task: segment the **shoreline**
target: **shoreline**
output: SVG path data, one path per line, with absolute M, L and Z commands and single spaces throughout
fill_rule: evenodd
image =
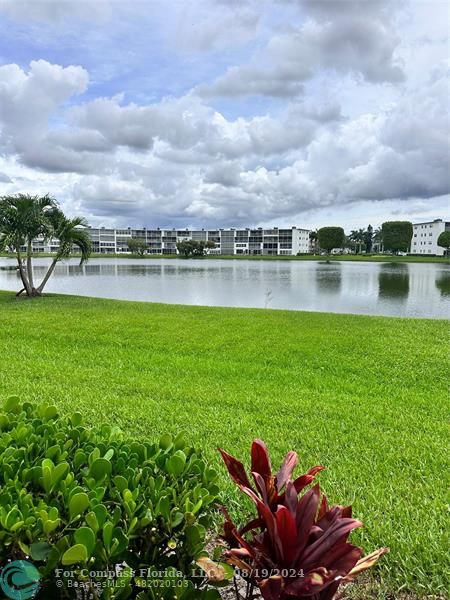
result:
M 341 262 L 370 262 L 393 263 L 425 263 L 450 264 L 450 258 L 442 256 L 429 256 L 414 255 L 402 256 L 380 255 L 335 255 L 327 256 L 317 255 L 283 256 L 278 255 L 274 256 L 248 255 L 207 255 L 203 257 L 185 258 L 179 255 L 172 255 L 150 254 L 143 256 L 138 256 L 130 254 L 121 254 L 93 253 L 89 258 L 112 259 L 122 259 L 126 260 L 133 259 L 141 260 L 146 259 L 180 259 L 188 261 L 191 260 L 231 260 L 272 261 L 276 260 L 285 261 L 318 261 Z M 35 253 L 32 258 L 51 258 L 55 255 L 51 253 Z M 16 259 L 15 255 L 7 253 L 0 253 L 0 258 Z M 80 254 L 72 254 L 70 258 L 80 258 Z
M 134 304 L 159 307 L 167 307 L 168 310 L 173 309 L 189 309 L 231 311 L 283 313 L 310 315 L 317 315 L 325 317 L 351 317 L 377 319 L 385 319 L 415 321 L 450 322 L 450 317 L 440 316 L 420 316 L 360 313 L 352 312 L 323 311 L 300 309 L 248 306 L 236 306 L 180 303 L 155 301 L 148 301 L 136 299 L 129 299 L 56 292 L 52 292 L 44 293 L 41 297 L 33 298 L 29 298 L 25 296 L 15 297 L 15 291 L 0 288 L 0 302 L 5 300 L 5 296 L 12 295 L 7 299 L 12 302 L 25 303 L 37 303 L 49 299 L 71 299 L 83 301 L 91 301 Z

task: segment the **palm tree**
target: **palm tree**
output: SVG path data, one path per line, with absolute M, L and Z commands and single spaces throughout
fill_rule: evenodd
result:
M 353 251 L 354 249 L 355 254 L 357 253 L 358 233 L 358 231 L 356 230 L 351 230 L 350 235 L 349 233 L 348 239 L 352 248 Z
M 373 227 L 369 224 L 366 231 L 364 233 L 364 242 L 366 247 L 366 251 L 367 253 L 371 253 L 372 252 L 373 242 Z
M 374 231 L 373 236 L 373 247 L 377 246 L 377 252 L 383 251 L 382 236 L 382 229 L 383 228 L 379 227 Z
M 364 244 L 365 237 L 365 233 L 364 229 L 360 229 L 358 230 L 352 230 L 349 236 L 348 237 L 349 240 L 354 243 L 355 251 L 355 252 L 360 254 L 361 252 L 363 242 Z
M 309 236 L 311 250 L 314 254 L 317 252 L 318 238 L 318 233 L 317 229 L 313 231 L 310 231 Z
M 89 234 L 87 230 L 87 222 L 83 217 L 68 218 L 57 208 L 48 216 L 53 227 L 54 236 L 59 240 L 59 248 L 49 268 L 37 290 L 40 296 L 47 282 L 51 276 L 58 262 L 69 257 L 74 247 L 77 247 L 81 252 L 80 266 L 89 258 L 91 251 L 91 242 Z
M 24 288 L 28 296 L 34 295 L 36 291 L 34 285 L 32 267 L 32 241 L 39 236 L 48 237 L 50 233 L 50 225 L 47 218 L 49 212 L 55 208 L 56 201 L 47 195 L 42 197 L 25 194 L 18 194 L 14 196 L 7 196 L 0 198 L 0 249 L 11 248 L 15 251 L 18 264 L 18 268 Z M 26 271 L 21 251 L 25 246 L 26 262 Z
M 10 247 L 15 254 L 23 287 L 17 295 L 24 293 L 29 297 L 40 296 L 44 287 L 52 273 L 57 262 L 69 256 L 74 246 L 79 246 L 82 254 L 81 263 L 88 258 L 90 251 L 90 242 L 88 234 L 82 227 L 86 226 L 84 219 L 67 219 L 59 208 L 56 200 L 47 195 L 42 197 L 23 194 L 18 194 L 14 196 L 5 196 L 0 198 L 0 251 Z M 32 264 L 32 242 L 39 237 L 45 240 L 56 236 L 60 241 L 59 249 L 43 281 L 37 288 L 34 283 Z M 26 268 L 22 252 L 24 247 L 26 258 Z
M 365 244 L 365 240 L 366 232 L 363 228 L 360 228 L 358 231 L 358 236 L 359 250 L 359 254 L 361 254 L 363 244 Z

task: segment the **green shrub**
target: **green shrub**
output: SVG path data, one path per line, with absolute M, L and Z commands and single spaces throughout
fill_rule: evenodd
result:
M 127 440 L 117 427 L 106 425 L 90 428 L 83 426 L 81 414 L 76 413 L 69 417 L 59 417 L 56 407 L 21 403 L 16 396 L 7 400 L 0 415 L 0 564 L 28 557 L 41 572 L 49 597 L 74 596 L 70 581 L 62 571 L 72 571 L 70 578 L 75 577 L 79 584 L 95 592 L 96 586 L 105 586 L 105 576 L 92 576 L 91 571 L 116 571 L 123 562 L 131 568 L 120 576 L 108 577 L 108 586 L 95 595 L 105 598 L 146 598 L 211 599 L 219 597 L 216 590 L 197 589 L 202 579 L 193 577 L 196 559 L 205 555 L 205 535 L 211 526 L 212 508 L 218 494 L 215 471 L 206 465 L 199 452 L 187 447 L 183 435 L 174 438 L 165 434 L 157 444 Z M 56 589 L 56 572 L 64 583 Z

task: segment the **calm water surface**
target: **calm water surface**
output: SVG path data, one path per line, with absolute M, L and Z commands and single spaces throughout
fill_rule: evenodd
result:
M 51 292 L 118 299 L 198 305 L 269 308 L 299 310 L 435 318 L 450 318 L 450 266 L 445 264 L 344 262 L 288 261 L 217 260 L 151 259 L 92 259 L 80 269 L 75 258 L 58 265 L 45 291 Z M 0 258 L 0 289 L 17 290 L 21 287 L 14 260 Z M 39 281 L 51 259 L 35 259 L 34 275 Z

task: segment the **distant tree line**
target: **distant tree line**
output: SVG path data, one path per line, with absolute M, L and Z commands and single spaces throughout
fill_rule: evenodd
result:
M 310 241 L 313 252 L 322 251 L 329 253 L 334 249 L 348 249 L 356 254 L 385 251 L 396 253 L 397 252 L 409 252 L 413 231 L 412 223 L 405 221 L 388 221 L 383 223 L 380 228 L 375 229 L 369 224 L 367 228 L 363 229 L 352 230 L 349 235 L 346 235 L 343 228 L 335 226 L 323 227 L 310 233 Z M 444 236 L 440 245 L 445 248 L 450 247 L 450 233 L 448 239 Z

